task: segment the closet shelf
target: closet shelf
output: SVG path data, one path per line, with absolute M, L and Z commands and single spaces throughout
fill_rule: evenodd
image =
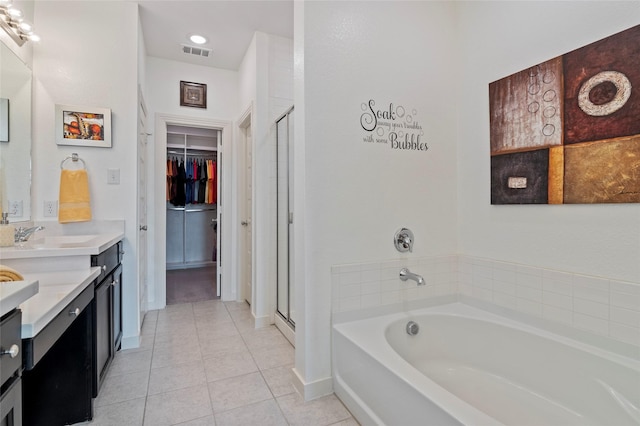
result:
M 176 211 L 185 211 L 186 213 L 195 212 L 216 211 L 216 208 L 193 208 L 187 209 L 183 207 L 167 207 L 167 210 Z
M 217 147 L 206 146 L 198 145 L 190 145 L 186 147 L 187 152 L 190 150 L 206 151 L 211 152 L 217 152 Z M 183 151 L 184 151 L 185 147 L 185 145 L 183 144 L 179 144 L 167 143 L 167 148 L 170 149 L 179 149 Z

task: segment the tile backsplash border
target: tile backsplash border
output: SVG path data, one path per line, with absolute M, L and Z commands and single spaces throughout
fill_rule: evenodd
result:
M 603 278 L 463 255 L 438 256 L 332 266 L 332 313 L 334 317 L 351 317 L 355 312 L 389 311 L 399 307 L 424 303 L 443 298 L 474 299 L 506 310 L 635 346 L 640 347 L 640 283 Z M 428 285 L 418 287 L 414 281 L 401 282 L 398 274 L 402 267 L 408 267 L 411 271 L 423 276 Z

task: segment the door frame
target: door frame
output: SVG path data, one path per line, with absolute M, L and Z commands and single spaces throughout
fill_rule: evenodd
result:
M 221 196 L 224 203 L 219 208 L 223 216 L 222 224 L 218 224 L 220 239 L 220 244 L 218 248 L 223 253 L 235 253 L 237 249 L 237 238 L 229 237 L 236 234 L 233 231 L 236 220 L 233 214 L 237 204 L 237 197 L 232 196 L 236 183 L 232 179 L 233 167 L 232 169 L 234 131 L 232 122 L 227 120 L 211 119 L 156 113 L 154 131 L 155 135 L 154 160 L 153 164 L 155 177 L 153 211 L 154 221 L 149 245 L 155 247 L 153 267 L 154 272 L 153 297 L 148 303 L 149 309 L 163 309 L 166 305 L 166 168 L 167 126 L 172 125 L 218 129 L 222 131 L 221 142 L 218 146 L 218 153 L 224 153 L 222 160 L 222 181 Z M 222 301 L 236 300 L 238 293 L 237 269 L 232 266 L 232 260 L 235 256 L 223 255 L 220 267 L 223 272 L 220 284 Z
M 238 193 L 242 194 L 241 198 L 239 197 L 238 207 L 239 209 L 237 217 L 244 221 L 242 217 L 246 211 L 247 187 L 245 168 L 247 160 L 246 145 L 246 128 L 251 127 L 252 151 L 254 153 L 255 141 L 254 110 L 254 105 L 252 101 L 237 121 L 238 141 L 238 164 L 242 171 L 237 174 L 239 190 Z M 252 155 L 251 174 L 252 192 L 251 196 L 252 202 L 250 226 L 252 230 L 251 235 L 251 257 L 250 261 L 251 265 L 251 298 L 250 305 L 255 318 L 256 296 L 256 291 L 255 287 L 256 277 L 256 272 L 255 233 L 253 228 L 255 221 L 255 155 Z M 238 245 L 237 266 L 240 287 L 238 294 L 240 300 L 245 300 L 246 296 L 243 284 L 246 272 L 244 268 L 246 264 L 246 238 L 238 238 L 243 242 Z M 244 232 L 240 226 L 237 232 L 242 233 Z
M 140 197 L 137 193 L 136 227 L 138 228 L 137 233 L 137 248 L 136 252 L 137 260 L 139 308 L 138 317 L 138 330 L 140 330 L 146 313 L 148 309 L 149 289 L 148 290 L 149 276 L 149 253 L 148 234 L 141 238 L 141 232 L 148 233 L 139 227 L 148 225 L 149 200 L 148 193 L 149 184 L 148 179 L 149 150 L 148 143 L 148 138 L 151 134 L 147 132 L 147 128 L 149 121 L 149 116 L 141 87 L 138 85 L 138 125 L 137 156 L 137 192 L 145 191 L 145 202 L 143 206 L 140 202 Z M 140 159 L 143 155 L 144 170 L 140 170 Z M 144 209 L 144 223 L 141 223 L 141 209 Z M 145 182 L 143 189 L 140 184 L 141 179 Z M 140 119 L 142 114 L 145 120 Z M 143 242 L 144 247 L 140 246 Z M 144 148 L 140 147 L 144 144 Z

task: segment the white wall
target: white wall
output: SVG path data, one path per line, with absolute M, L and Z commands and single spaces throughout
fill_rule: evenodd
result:
M 454 3 L 410 2 L 307 2 L 303 5 L 296 4 L 295 48 L 296 110 L 296 179 L 304 184 L 295 188 L 296 207 L 294 224 L 297 248 L 304 246 L 304 259 L 296 258 L 296 286 L 298 315 L 296 341 L 296 370 L 308 399 L 331 389 L 330 343 L 331 269 L 332 265 L 379 260 L 408 259 L 456 252 L 456 115 L 455 94 L 456 80 L 454 10 Z M 361 105 L 371 99 L 383 110 L 391 103 L 404 106 L 422 125 L 429 151 L 393 150 L 388 145 L 363 142 L 364 131 L 360 124 Z M 401 254 L 393 247 L 392 236 L 403 225 L 415 233 L 414 253 Z M 304 62 L 300 58 L 302 43 Z M 297 271 L 305 269 L 303 278 Z
M 293 83 L 292 79 L 293 65 L 292 40 L 256 31 L 239 70 L 240 79 L 239 92 L 241 112 L 252 106 L 253 152 L 254 165 L 253 200 L 253 229 L 255 265 L 253 269 L 253 285 L 254 289 L 252 311 L 258 326 L 272 323 L 275 310 L 276 246 L 275 222 L 276 218 L 276 203 L 275 126 L 275 120 L 289 107 L 293 104 Z M 238 158 L 237 167 L 238 173 L 244 173 L 242 159 Z M 238 156 L 245 157 L 244 148 L 238 146 Z
M 35 3 L 34 24 L 42 40 L 34 46 L 33 72 L 34 84 L 33 109 L 33 220 L 43 220 L 43 202 L 57 200 L 59 188 L 60 162 L 74 151 L 86 162 L 89 176 L 93 221 L 119 219 L 125 220 L 125 242 L 123 306 L 124 339 L 138 335 L 138 298 L 135 243 L 137 234 L 136 216 L 137 70 L 137 38 L 138 12 L 136 4 L 123 2 L 68 2 L 49 1 Z M 56 145 L 54 134 L 54 116 L 56 104 L 111 108 L 112 114 L 112 129 L 113 147 L 109 149 Z M 120 168 L 120 185 L 107 185 L 107 168 Z
M 456 83 L 460 88 L 458 102 L 458 175 L 459 225 L 458 230 L 459 252 L 467 255 L 640 283 L 640 204 L 624 204 L 491 206 L 490 201 L 490 187 L 488 83 L 565 53 L 640 23 L 640 2 L 598 2 L 465 2 L 457 5 L 461 78 Z

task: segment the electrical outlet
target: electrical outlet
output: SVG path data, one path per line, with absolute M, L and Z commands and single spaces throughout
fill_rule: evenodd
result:
M 22 200 L 18 200 L 20 201 L 9 201 L 8 204 L 9 216 L 12 217 L 22 217 L 23 215 L 23 204 Z
M 44 206 L 43 217 L 57 217 L 58 211 L 58 205 L 57 201 L 44 201 Z

